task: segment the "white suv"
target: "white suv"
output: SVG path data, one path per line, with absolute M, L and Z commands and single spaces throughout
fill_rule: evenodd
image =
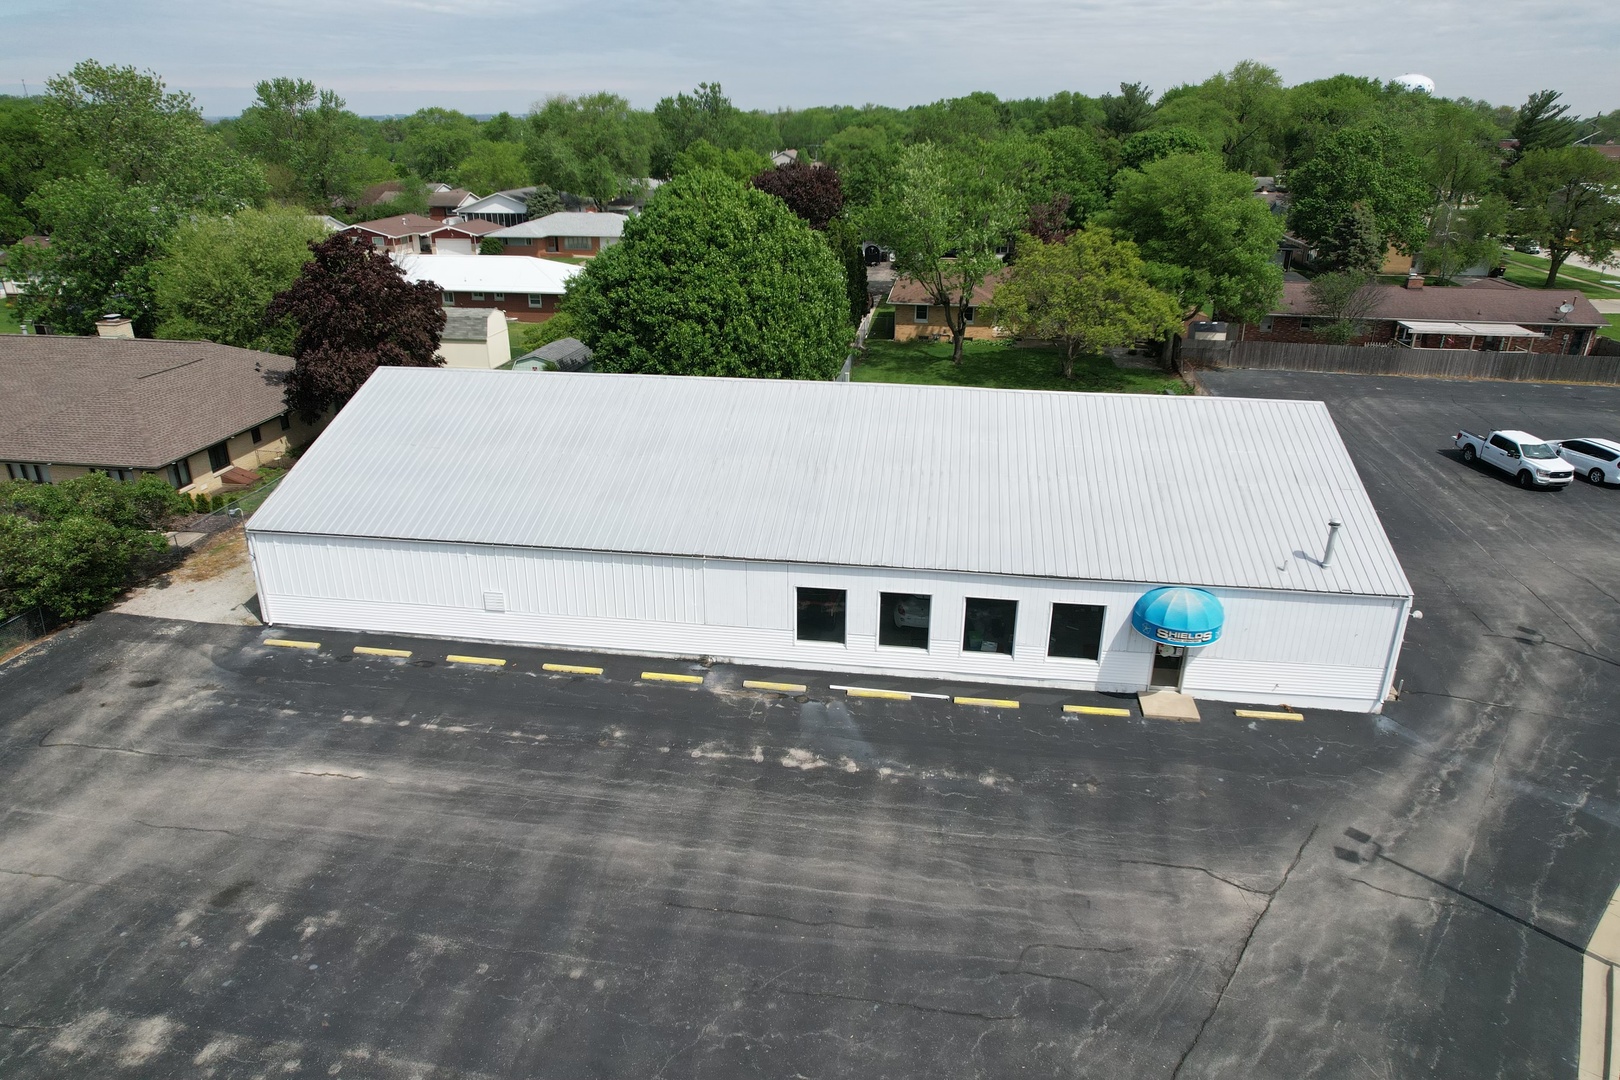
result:
M 1620 483 L 1620 443 L 1607 439 L 1591 438 L 1566 440 L 1557 443 L 1559 455 L 1573 467 L 1575 471 L 1596 485 Z

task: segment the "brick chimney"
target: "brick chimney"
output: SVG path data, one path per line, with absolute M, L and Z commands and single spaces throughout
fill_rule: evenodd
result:
M 135 339 L 132 319 L 117 313 L 108 313 L 96 321 L 96 328 L 98 336 L 106 338 Z
M 1410 290 L 1421 290 L 1424 286 L 1424 277 L 1414 272 L 1409 273 L 1404 283 L 1404 287 Z

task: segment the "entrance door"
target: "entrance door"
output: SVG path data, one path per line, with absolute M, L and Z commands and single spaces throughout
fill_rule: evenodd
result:
M 1152 689 L 1171 689 L 1179 691 L 1185 658 L 1185 648 L 1163 644 L 1155 646 L 1149 684 Z

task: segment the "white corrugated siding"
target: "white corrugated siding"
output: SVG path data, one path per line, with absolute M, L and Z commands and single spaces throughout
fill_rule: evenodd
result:
M 539 381 L 496 372 L 380 368 L 252 519 L 250 533 L 305 533 L 656 555 L 1404 597 L 1410 587 L 1324 405 L 1314 402 L 563 373 Z M 1331 568 L 1317 566 L 1330 517 L 1345 523 Z
M 250 542 L 266 619 L 276 623 L 665 655 L 712 657 L 802 668 L 1128 691 L 1144 687 L 1151 665 L 1151 644 L 1129 627 L 1130 608 L 1149 584 L 980 576 L 951 573 L 549 551 L 522 548 L 325 537 L 253 532 Z M 1222 641 L 1189 658 L 1185 689 L 1207 698 L 1372 710 L 1382 701 L 1388 652 L 1402 620 L 1402 601 L 1302 593 L 1217 589 L 1229 615 Z M 1052 602 L 1106 606 L 1101 661 L 1050 659 L 1046 655 Z M 932 595 L 932 638 L 927 651 L 878 646 L 879 593 L 886 591 Z M 966 597 L 1018 600 L 1013 656 L 965 652 L 960 645 Z M 847 639 L 844 645 L 795 641 L 795 589 L 801 586 L 847 589 Z M 495 611 L 485 610 L 491 593 L 501 600 Z

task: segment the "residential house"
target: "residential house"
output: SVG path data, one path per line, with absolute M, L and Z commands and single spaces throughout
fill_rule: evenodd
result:
M 1528 289 L 1494 278 L 1481 279 L 1462 287 L 1425 287 L 1423 277 L 1413 275 L 1402 285 L 1374 285 L 1368 313 L 1358 319 L 1364 331 L 1349 342 L 1354 345 L 1578 355 L 1587 355 L 1606 320 L 1582 294 L 1564 290 Z M 1319 330 L 1325 321 L 1311 302 L 1308 282 L 1284 282 L 1282 303 L 1258 323 L 1243 326 L 1242 341 L 1323 343 Z
M 513 371 L 560 371 L 573 372 L 590 370 L 593 358 L 593 351 L 577 338 L 567 337 L 549 343 L 518 358 L 513 363 Z
M 501 191 L 480 199 L 465 203 L 457 208 L 456 214 L 463 219 L 477 219 L 489 221 L 503 227 L 517 224 L 530 218 L 526 199 L 537 189 L 532 186 Z
M 453 188 L 443 185 L 435 185 L 436 190 L 430 191 L 428 195 L 428 216 L 435 220 L 442 221 L 458 216 L 461 208 L 465 205 L 478 201 L 478 197 L 465 189 Z
M 483 238 L 499 231 L 501 227 L 489 221 L 477 219 L 468 219 L 445 223 L 430 234 L 433 244 L 433 254 L 477 255 L 481 253 L 481 243 Z
M 437 354 L 444 359 L 446 367 L 491 370 L 506 365 L 512 357 L 506 316 L 503 311 L 491 307 L 447 308 L 445 329 L 441 335 L 441 345 Z
M 626 220 L 623 215 L 609 212 L 559 212 L 505 228 L 491 234 L 505 245 L 504 254 L 511 255 L 592 257 L 620 240 Z
M 434 250 L 433 234 L 442 227 L 442 223 L 421 215 L 407 214 L 381 218 L 348 226 L 343 231 L 368 238 L 376 249 L 388 254 L 411 253 L 433 254 Z
M 324 424 L 309 425 L 287 411 L 278 377 L 292 367 L 287 357 L 207 342 L 133 339 L 128 320 L 112 316 L 97 327 L 106 337 L 0 335 L 0 458 L 10 479 L 56 482 L 98 471 L 127 482 L 153 473 L 181 490 L 205 492 L 256 478 L 252 471 L 311 441 Z
M 944 308 L 936 304 L 929 291 L 915 279 L 901 277 L 896 280 L 889 294 L 889 301 L 895 308 L 895 340 L 951 340 L 952 334 Z M 979 318 L 981 309 L 993 299 L 995 290 L 1005 275 L 1005 270 L 994 273 L 972 291 L 965 336 L 969 339 L 989 339 L 1005 335 L 988 320 Z M 960 302 L 960 291 L 956 290 L 949 295 L 953 307 Z
M 503 311 L 508 317 L 525 322 L 544 322 L 551 318 L 570 278 L 580 270 L 578 266 L 554 260 L 405 254 L 396 259 L 408 281 L 431 281 L 441 289 L 445 308 L 491 308 Z

